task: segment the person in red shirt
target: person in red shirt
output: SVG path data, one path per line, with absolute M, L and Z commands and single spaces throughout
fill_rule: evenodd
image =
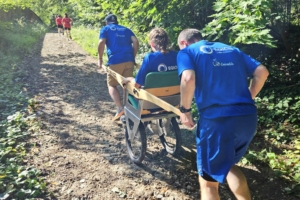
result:
M 56 19 L 55 19 L 58 30 L 58 34 L 60 35 L 61 33 L 63 35 L 64 34 L 63 31 L 62 16 L 61 15 L 57 15 Z
M 69 40 L 69 38 L 72 39 L 70 32 L 71 28 L 72 20 L 73 19 L 69 18 L 67 13 L 65 13 L 65 17 L 62 19 L 62 23 L 64 28 L 66 31 L 66 35 Z

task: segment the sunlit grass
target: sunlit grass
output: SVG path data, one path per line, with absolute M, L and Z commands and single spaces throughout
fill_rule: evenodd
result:
M 1 51 L 0 52 L 0 83 L 1 81 L 0 90 L 0 108 L 1 112 L 0 117 L 0 121 L 24 107 L 27 102 L 27 98 L 25 96 L 22 91 L 22 84 L 19 77 L 20 73 L 24 73 L 19 69 L 19 63 L 22 58 L 26 55 L 33 53 L 32 50 L 33 45 L 37 42 L 41 35 L 45 33 L 47 29 L 45 25 L 33 22 L 28 22 L 25 18 L 21 18 L 9 23 L 5 22 L 7 26 L 0 28 L 1 33 L 0 40 Z
M 95 28 L 91 27 L 81 26 L 77 27 L 72 28 L 72 36 L 73 40 L 77 43 L 88 53 L 92 56 L 96 58 L 97 58 L 98 53 L 97 51 L 99 36 L 99 30 Z

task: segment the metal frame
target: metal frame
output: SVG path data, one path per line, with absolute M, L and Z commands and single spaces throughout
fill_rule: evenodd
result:
M 164 118 L 171 118 L 177 116 L 175 113 L 171 112 L 166 112 L 160 113 L 162 112 L 156 112 L 149 114 L 144 115 L 142 116 L 141 114 L 143 110 L 143 106 L 144 100 L 139 100 L 138 103 L 138 107 L 137 109 L 132 106 L 128 101 L 128 92 L 125 88 L 123 91 L 124 96 L 123 100 L 125 116 L 126 125 L 127 133 L 128 131 L 129 140 L 133 139 L 138 130 L 139 125 L 140 121 L 144 123 L 152 120 L 156 120 Z M 133 124 L 132 128 L 130 125 L 130 120 Z

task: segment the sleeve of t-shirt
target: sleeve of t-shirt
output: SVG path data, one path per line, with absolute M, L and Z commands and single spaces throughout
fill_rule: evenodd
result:
M 194 63 L 192 59 L 191 58 L 191 57 L 186 49 L 182 49 L 184 50 L 179 51 L 177 56 L 177 60 L 178 72 L 179 77 L 181 77 L 183 71 L 186 70 L 194 70 Z
M 253 74 L 256 68 L 260 65 L 261 65 L 261 63 L 248 55 L 242 52 L 241 53 L 241 54 L 246 65 L 247 75 L 248 77 L 252 77 Z
M 132 31 L 131 29 L 127 29 L 129 37 L 130 36 L 131 38 L 131 36 L 135 36 L 135 35 Z
M 149 57 L 150 56 L 146 55 L 143 60 L 142 64 L 135 78 L 135 82 L 142 86 L 143 86 L 145 82 L 146 76 L 149 72 L 149 65 L 148 67 L 149 61 Z
M 107 38 L 107 32 L 105 27 L 104 27 L 100 30 L 99 39 L 106 38 Z

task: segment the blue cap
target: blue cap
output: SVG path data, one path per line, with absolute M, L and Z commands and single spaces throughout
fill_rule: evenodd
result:
M 108 23 L 110 22 L 111 23 L 118 23 L 117 17 L 115 15 L 111 14 L 107 15 L 109 16 L 106 16 L 104 21 Z

